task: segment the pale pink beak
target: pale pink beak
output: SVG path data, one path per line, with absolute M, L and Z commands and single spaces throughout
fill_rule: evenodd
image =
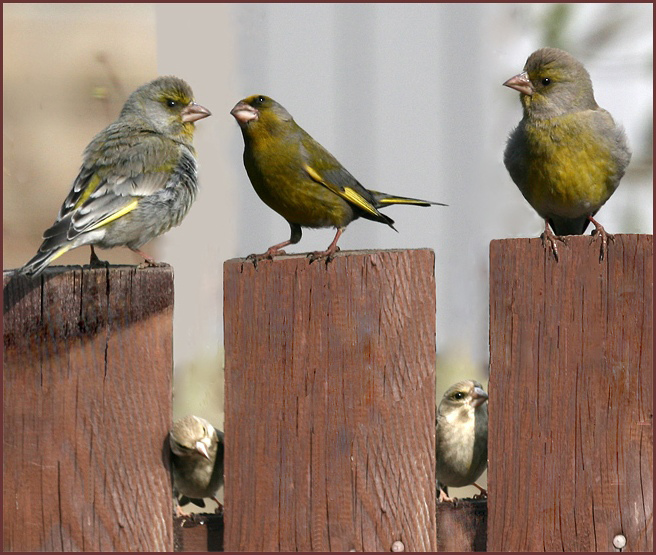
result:
M 258 119 L 259 115 L 259 111 L 258 110 L 242 101 L 241 101 L 235 105 L 235 106 L 230 112 L 240 125 L 246 124 L 254 120 Z
M 476 386 L 471 393 L 471 397 L 473 398 L 472 405 L 474 408 L 478 408 L 480 406 L 486 401 L 488 400 L 488 394 L 482 389 Z
M 197 452 L 207 459 L 210 460 L 210 456 L 209 455 L 206 447 L 205 444 L 200 441 L 199 441 L 195 443 L 195 448 Z
M 512 77 L 503 83 L 503 85 L 514 89 L 525 95 L 532 95 L 535 91 L 528 77 L 527 71 Z
M 194 102 L 192 102 L 181 111 L 181 115 L 183 123 L 193 122 L 202 119 L 211 115 L 210 111 L 204 107 Z

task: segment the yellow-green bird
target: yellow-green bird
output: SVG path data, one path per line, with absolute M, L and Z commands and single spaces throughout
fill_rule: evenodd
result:
M 270 247 L 264 254 L 250 256 L 255 261 L 284 253 L 283 247 L 300 242 L 303 227 L 315 228 L 335 227 L 337 231 L 334 239 L 325 251 L 312 253 L 310 262 L 324 257 L 327 263 L 338 250 L 337 242 L 347 225 L 359 217 L 387 224 L 394 229 L 393 220 L 378 210 L 390 204 L 404 204 L 420 206 L 444 205 L 440 203 L 391 195 L 366 189 L 323 147 L 298 125 L 284 107 L 267 96 L 253 95 L 238 102 L 231 112 L 241 127 L 245 145 L 243 160 L 249 178 L 257 194 L 270 207 L 286 219 L 292 229 L 290 239 Z
M 542 48 L 531 54 L 527 60 L 523 72 L 509 79 L 503 84 L 520 92 L 520 98 L 523 109 L 523 118 L 510 135 L 504 154 L 504 162 L 513 180 L 529 203 L 545 221 L 545 232 L 543 236 L 550 244 L 557 260 L 556 238 L 549 228 L 558 236 L 584 234 L 589 222 L 593 223 L 602 240 L 600 258 L 604 257 L 607 246 L 607 233 L 593 217 L 617 188 L 631 157 L 624 130 L 615 123 L 611 115 L 596 104 L 590 77 L 584 66 L 567 52 L 554 48 Z
M 91 265 L 99 263 L 93 245 L 103 248 L 126 246 L 144 257 L 148 265 L 155 265 L 154 261 L 139 249 L 142 245 L 181 223 L 195 199 L 198 188 L 196 154 L 192 142 L 196 121 L 211 115 L 207 109 L 194 102 L 192 89 L 184 80 L 172 76 L 162 76 L 140 87 L 129 96 L 117 120 L 95 136 L 84 151 L 82 167 L 52 226 L 43 233 L 43 241 L 37 253 L 19 272 L 36 277 L 49 264 L 69 250 L 85 245 L 91 245 Z

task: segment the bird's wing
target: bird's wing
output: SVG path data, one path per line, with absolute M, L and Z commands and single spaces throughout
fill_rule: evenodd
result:
M 312 180 L 324 186 L 337 195 L 356 207 L 369 214 L 377 219 L 385 219 L 384 215 L 380 213 L 372 203 L 366 196 L 370 196 L 362 186 L 356 181 L 357 186 L 353 185 L 340 185 L 334 181 L 323 176 L 319 172 L 309 165 L 305 163 L 304 170 Z
M 99 152 L 89 155 L 60 210 L 58 218 L 54 225 L 43 234 L 46 239 L 60 234 L 67 228 L 67 237 L 71 239 L 84 232 L 99 228 L 123 216 L 136 208 L 141 198 L 151 195 L 166 187 L 172 176 L 181 165 L 194 163 L 192 153 L 180 155 L 180 147 L 174 142 L 154 134 L 142 134 L 138 138 L 122 139 L 120 143 L 109 141 L 103 145 Z

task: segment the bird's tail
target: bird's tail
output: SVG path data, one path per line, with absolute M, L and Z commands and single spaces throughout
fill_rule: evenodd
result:
M 38 276 L 51 262 L 58 258 L 70 249 L 73 246 L 71 244 L 63 245 L 53 248 L 44 248 L 46 243 L 45 241 L 35 256 L 19 270 L 20 274 L 32 277 Z
M 388 205 L 398 204 L 402 204 L 427 207 L 432 205 L 449 206 L 442 203 L 406 197 L 397 196 L 379 192 L 377 191 L 370 191 L 374 196 L 377 208 L 381 208 Z

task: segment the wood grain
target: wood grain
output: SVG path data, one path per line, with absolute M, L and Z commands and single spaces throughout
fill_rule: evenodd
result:
M 42 276 L 32 280 L 5 272 L 3 278 L 4 302 L 4 388 L 3 545 L 5 550 L 40 551 L 169 551 L 173 548 L 171 483 L 168 468 L 167 434 L 171 421 L 173 276 L 171 267 L 137 270 L 133 267 L 112 267 L 108 269 L 76 269 L 48 268 Z
M 585 236 L 567 238 L 567 245 L 559 245 L 560 261 L 556 262 L 538 238 L 492 241 L 490 248 L 490 347 L 491 351 L 488 492 L 489 528 L 488 549 L 496 551 L 612 551 L 614 535 L 624 534 L 628 551 L 653 551 L 653 343 L 653 236 L 639 235 L 617 235 L 609 245 L 606 261 L 598 262 L 599 241 Z
M 435 303 L 434 254 L 431 250 L 341 252 L 330 264 L 309 262 L 304 256 L 284 256 L 257 265 L 242 259 L 227 260 L 224 267 L 226 485 L 225 490 L 225 550 L 306 551 L 389 551 L 394 541 L 401 541 L 408 551 L 432 551 L 436 548 L 434 454 L 435 378 Z

